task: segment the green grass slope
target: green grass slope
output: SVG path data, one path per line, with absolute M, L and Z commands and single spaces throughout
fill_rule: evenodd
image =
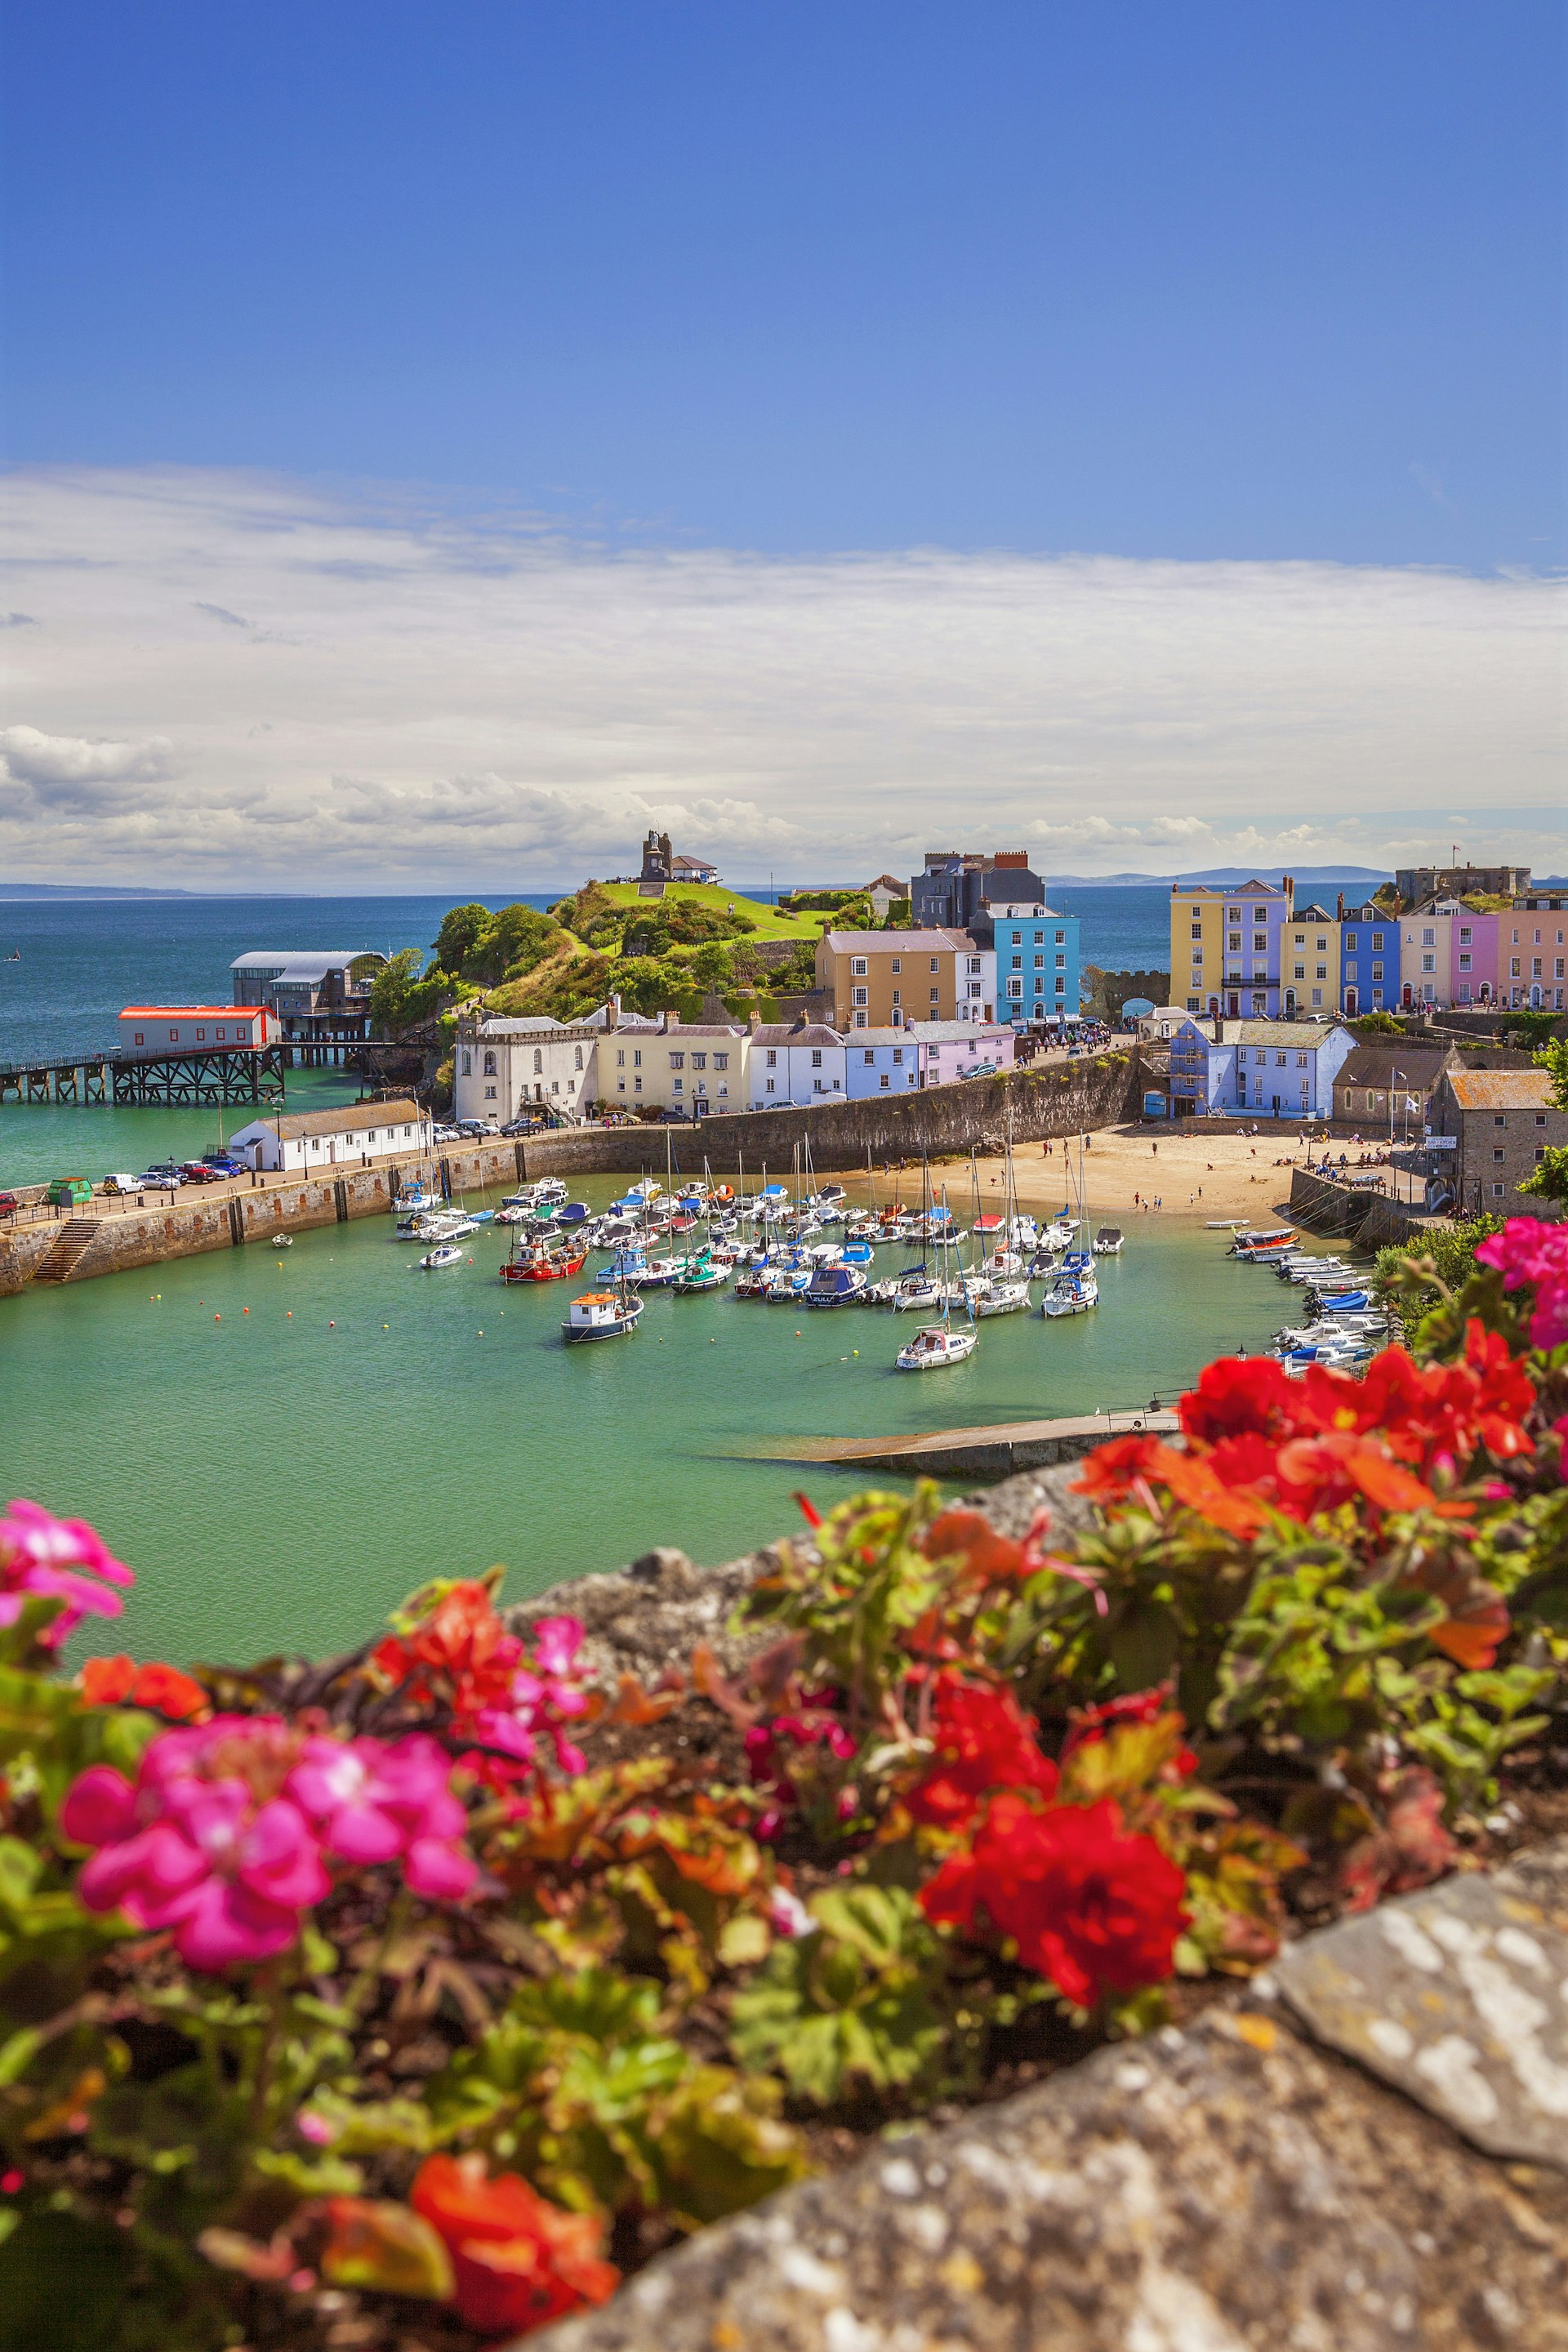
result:
M 663 904 L 688 899 L 721 913 L 731 909 L 751 919 L 755 927 L 751 936 L 758 940 L 805 940 L 814 943 L 833 918 L 819 911 L 795 916 L 721 887 L 678 883 L 667 886 Z M 658 902 L 640 900 L 636 884 L 611 884 L 603 886 L 606 895 L 619 906 L 647 908 Z

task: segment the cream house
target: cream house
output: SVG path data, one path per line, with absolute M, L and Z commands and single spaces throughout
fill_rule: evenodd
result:
M 598 1040 L 598 1096 L 613 1109 L 671 1109 L 695 1118 L 745 1108 L 745 1081 L 750 1033 L 743 1024 L 686 1024 L 672 1011 L 661 1013 L 657 1024 L 606 1031 Z

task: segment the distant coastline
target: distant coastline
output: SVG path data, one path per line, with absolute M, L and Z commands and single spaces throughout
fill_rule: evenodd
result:
M 30 901 L 226 900 L 426 897 L 428 892 L 350 889 L 331 892 L 292 890 L 193 890 L 171 887 L 78 886 L 0 881 L 0 903 Z M 1178 875 L 1123 871 L 1109 875 L 1051 873 L 1047 880 L 1051 887 L 1082 888 L 1163 888 L 1207 885 L 1228 886 L 1248 881 L 1258 869 L 1237 865 Z M 1392 881 L 1392 874 L 1380 869 L 1348 866 L 1300 867 L 1292 877 L 1300 887 L 1316 888 L 1345 883 L 1359 887 Z M 739 894 L 769 899 L 796 887 L 836 887 L 839 885 L 749 884 L 735 879 L 728 885 Z M 509 894 L 487 886 L 483 902 L 502 901 Z M 546 894 L 558 886 L 549 885 L 515 894 L 526 898 Z M 461 900 L 463 885 L 450 887 L 454 903 Z M 574 886 L 566 883 L 558 887 L 567 892 Z

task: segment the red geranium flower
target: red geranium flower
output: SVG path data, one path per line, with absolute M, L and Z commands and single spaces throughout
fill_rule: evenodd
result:
M 1058 1773 L 1037 1746 L 1036 1718 L 1022 1712 L 1011 1691 L 967 1684 L 944 1672 L 935 1682 L 934 1762 L 904 1801 L 914 1821 L 935 1827 L 959 1828 L 973 1816 L 985 1794 L 994 1790 L 1032 1790 L 1047 1800 L 1056 1793 Z
M 1126 1833 L 1114 1801 L 1039 1809 L 1019 1795 L 1005 1791 L 992 1798 L 969 1845 L 948 1859 L 919 1897 L 931 1921 L 1012 1939 L 1021 1963 L 1050 1979 L 1071 2001 L 1089 2009 L 1108 1990 L 1127 1993 L 1171 1975 L 1175 1940 L 1187 1923 L 1184 1875 L 1150 1836 Z
M 443 2238 L 453 2257 L 458 2313 L 469 2326 L 485 2335 L 530 2331 L 586 2304 L 605 2302 L 619 2283 L 619 2272 L 600 2258 L 603 2225 L 594 2215 L 569 2212 L 540 2197 L 520 2175 L 506 2172 L 487 2179 L 484 2157 L 476 2154 L 458 2158 L 438 2154 L 426 2158 L 415 2180 L 409 2203 Z
M 1290 1383 L 1279 1363 L 1274 1358 L 1220 1359 L 1205 1367 L 1195 1390 L 1183 1396 L 1178 1408 L 1186 1435 L 1210 1444 L 1247 1433 L 1283 1434 L 1293 1415 L 1294 1404 Z

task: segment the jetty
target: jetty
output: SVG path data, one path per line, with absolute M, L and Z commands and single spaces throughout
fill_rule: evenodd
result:
M 0 1103 L 196 1107 L 279 1102 L 285 1095 L 286 1047 L 277 1045 L 262 1047 L 193 1049 L 163 1055 L 86 1055 L 0 1066 Z
M 826 1465 L 859 1470 L 876 1468 L 908 1476 L 924 1475 L 944 1480 L 970 1477 L 990 1480 L 1079 1457 L 1113 1436 L 1140 1433 L 1170 1437 L 1180 1433 L 1180 1417 L 1172 1410 L 1145 1408 L 876 1438 L 805 1438 L 751 1451 L 743 1458 Z

